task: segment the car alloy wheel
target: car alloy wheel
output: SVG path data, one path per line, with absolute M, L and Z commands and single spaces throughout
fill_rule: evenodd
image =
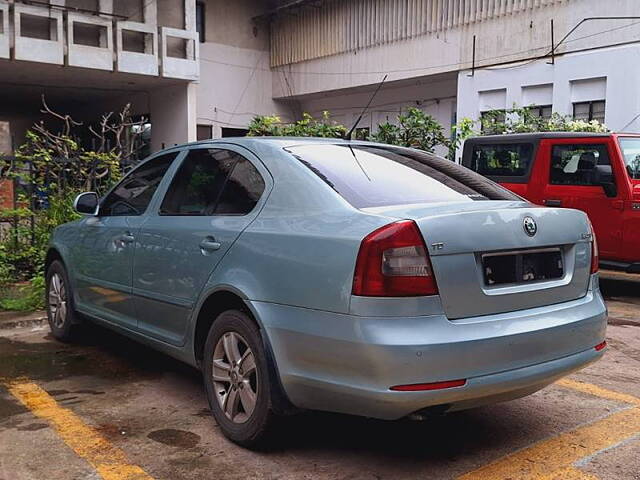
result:
M 64 280 L 59 273 L 54 273 L 50 278 L 48 297 L 48 305 L 53 325 L 57 328 L 62 328 L 64 325 L 67 318 L 67 294 Z
M 218 341 L 214 350 L 212 362 L 212 374 L 216 397 L 220 407 L 228 419 L 235 423 L 243 423 L 249 420 L 255 409 L 258 396 L 258 370 L 256 366 L 254 354 L 246 340 L 238 332 L 230 331 L 223 334 Z

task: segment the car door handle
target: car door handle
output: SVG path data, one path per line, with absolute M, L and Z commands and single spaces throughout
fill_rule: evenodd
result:
M 205 239 L 200 242 L 200 246 L 201 250 L 206 251 L 214 251 L 220 249 L 221 245 L 221 243 L 216 241 L 215 238 L 211 237 L 206 237 Z
M 562 202 L 561 200 L 553 199 L 548 199 L 544 200 L 544 202 L 545 205 L 551 207 L 560 207 L 562 206 Z
M 124 243 L 130 243 L 134 242 L 135 238 L 131 233 L 128 232 L 122 235 L 121 234 L 120 240 Z

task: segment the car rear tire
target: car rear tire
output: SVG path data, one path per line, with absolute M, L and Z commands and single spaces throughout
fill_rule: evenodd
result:
M 259 328 L 247 314 L 237 310 L 229 310 L 220 314 L 213 323 L 208 335 L 204 351 L 203 372 L 206 391 L 211 411 L 225 436 L 239 445 L 250 448 L 264 448 L 268 442 L 276 416 L 272 407 L 272 387 L 267 360 Z
M 70 284 L 66 270 L 62 262 L 57 260 L 52 262 L 47 271 L 46 276 L 46 286 L 45 291 L 48 322 L 53 336 L 58 340 L 64 342 L 70 342 L 76 337 L 80 321 L 74 309 L 73 302 L 73 296 Z

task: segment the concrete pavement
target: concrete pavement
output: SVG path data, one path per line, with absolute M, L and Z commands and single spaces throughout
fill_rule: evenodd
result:
M 288 419 L 279 430 L 277 442 L 269 452 L 253 453 L 233 445 L 222 436 L 208 411 L 199 372 L 118 335 L 96 328 L 78 345 L 63 345 L 52 340 L 45 325 L 32 324 L 0 331 L 0 480 L 41 479 L 230 479 L 249 478 L 272 479 L 359 479 L 404 478 L 525 479 L 530 478 L 640 480 L 640 279 L 603 276 L 602 288 L 609 301 L 611 320 L 608 336 L 609 349 L 602 361 L 529 397 L 498 405 L 453 414 L 423 422 L 389 422 L 321 413 L 305 413 Z

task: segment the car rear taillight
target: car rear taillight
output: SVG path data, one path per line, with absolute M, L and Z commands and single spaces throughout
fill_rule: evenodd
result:
M 595 232 L 590 221 L 589 223 L 591 234 L 591 273 L 593 274 L 598 272 L 599 268 L 599 253 L 597 241 Z
M 449 388 L 460 387 L 466 385 L 466 379 L 457 380 L 438 382 L 417 384 L 401 385 L 390 387 L 390 390 L 397 391 L 425 391 L 445 389 Z
M 387 225 L 373 232 L 363 239 L 357 258 L 352 291 L 352 295 L 386 297 L 419 296 L 436 295 L 438 290 L 425 244 L 417 225 L 412 220 L 404 220 Z

